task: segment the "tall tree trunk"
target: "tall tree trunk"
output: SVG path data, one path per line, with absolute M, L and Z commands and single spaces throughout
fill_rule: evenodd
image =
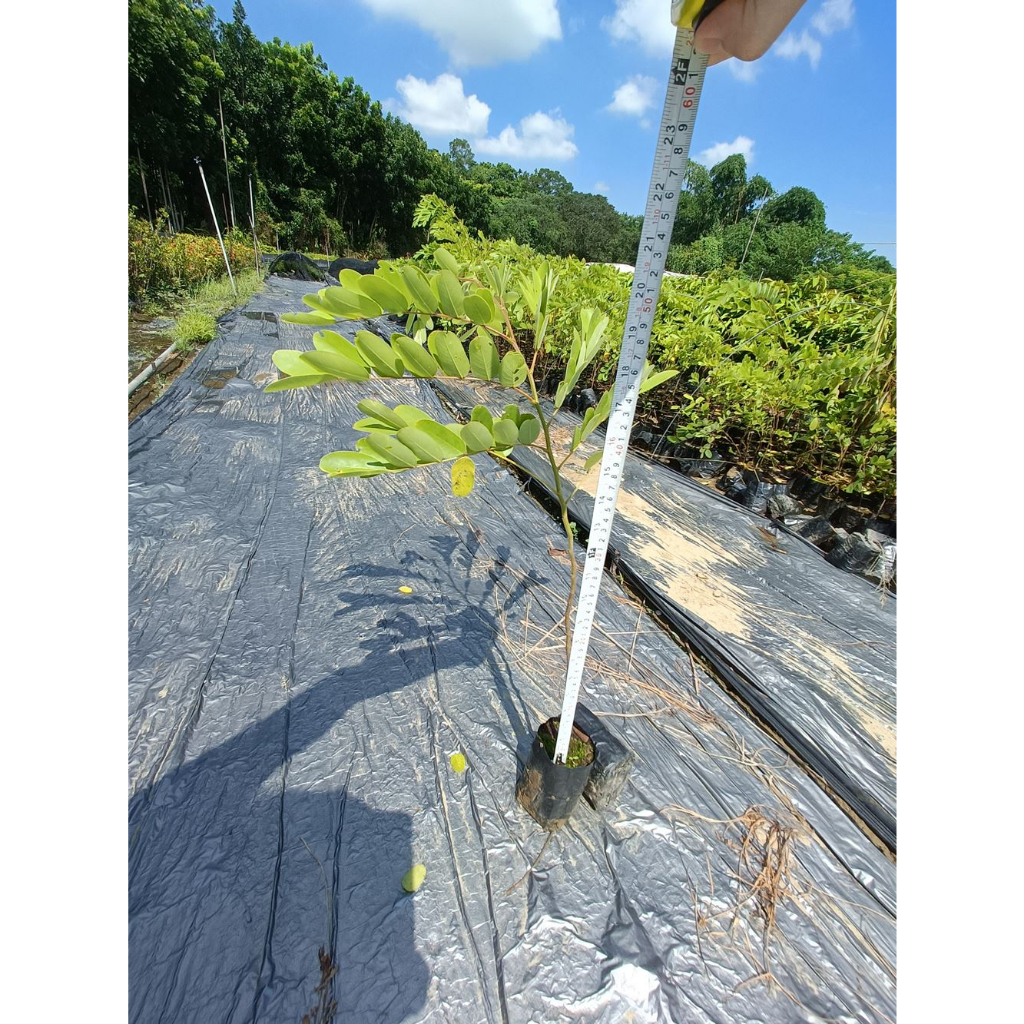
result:
M 147 216 L 152 230 L 154 225 L 148 193 L 141 154 L 139 146 L 137 144 L 137 154 L 139 165 L 139 170 L 147 212 Z
M 222 104 L 222 97 L 221 90 L 218 88 L 218 104 L 220 116 L 223 151 L 228 195 L 230 202 L 230 209 L 232 230 L 236 228 L 235 211 L 231 187 L 229 166 L 226 142 L 226 138 L 225 125 Z

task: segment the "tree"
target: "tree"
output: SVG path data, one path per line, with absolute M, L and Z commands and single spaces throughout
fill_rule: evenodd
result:
M 764 217 L 769 223 L 780 224 L 788 222 L 809 226 L 813 225 L 825 228 L 825 206 L 811 190 L 797 185 L 781 195 L 773 198 L 765 205 Z
M 448 157 L 462 175 L 468 175 L 476 162 L 471 146 L 467 140 L 461 138 L 457 138 L 450 141 Z

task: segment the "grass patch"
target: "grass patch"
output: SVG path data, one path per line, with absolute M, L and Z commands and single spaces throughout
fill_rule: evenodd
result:
M 238 293 L 236 297 L 230 281 L 226 276 L 204 283 L 194 290 L 181 301 L 173 332 L 178 352 L 191 353 L 197 345 L 205 344 L 214 337 L 216 330 L 216 319 L 228 311 L 246 303 L 251 297 L 262 289 L 264 279 L 254 268 L 238 272 L 234 278 Z

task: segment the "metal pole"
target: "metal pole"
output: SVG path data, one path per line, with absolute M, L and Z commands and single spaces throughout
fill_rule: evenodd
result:
M 196 157 L 194 158 L 199 170 L 217 235 L 222 251 L 225 264 L 235 297 L 237 298 L 237 288 L 234 281 L 223 240 L 217 220 L 214 208 L 203 170 L 200 158 Z

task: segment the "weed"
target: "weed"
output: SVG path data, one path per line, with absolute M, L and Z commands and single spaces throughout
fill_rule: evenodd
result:
M 189 355 L 195 349 L 196 345 L 208 342 L 214 337 L 216 330 L 216 321 L 210 315 L 191 308 L 185 312 L 178 318 L 173 332 L 176 340 L 176 351 Z

